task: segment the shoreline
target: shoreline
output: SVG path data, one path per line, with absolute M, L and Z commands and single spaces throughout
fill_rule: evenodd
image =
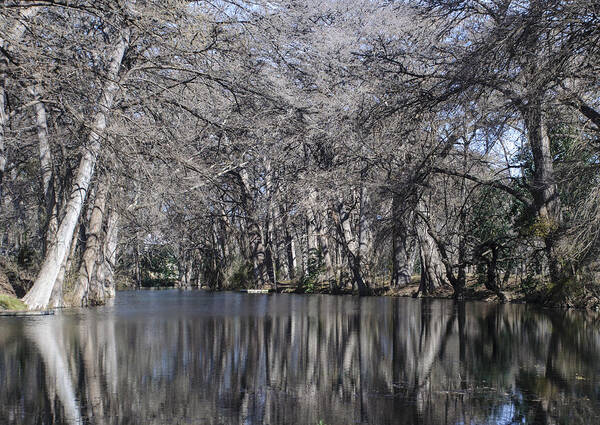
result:
M 493 291 L 489 290 L 482 285 L 474 284 L 468 284 L 465 288 L 461 301 L 478 301 L 497 304 L 524 304 L 546 308 L 551 308 L 565 310 L 578 310 L 592 313 L 600 311 L 600 300 L 588 294 L 577 299 L 570 299 L 559 302 L 553 302 L 551 297 L 542 295 L 541 292 L 526 294 L 519 288 L 515 286 L 509 286 L 502 291 L 506 298 L 504 302 Z M 251 294 L 285 294 L 310 295 L 318 294 L 325 295 L 348 295 L 359 296 L 356 290 L 348 288 L 340 288 L 332 290 L 326 285 L 318 285 L 311 291 L 306 291 L 301 288 L 293 286 L 288 283 L 279 285 L 275 288 L 221 288 L 217 289 L 205 287 L 185 287 L 175 286 L 128 288 L 124 288 L 120 290 L 163 290 L 170 289 L 191 290 L 195 289 L 211 292 L 225 292 L 230 291 Z M 371 288 L 371 294 L 364 296 L 371 297 L 392 297 L 415 298 L 446 299 L 450 300 L 454 299 L 453 287 L 445 286 L 438 288 L 432 293 L 426 295 L 418 294 L 419 283 L 412 283 L 399 288 L 391 288 L 387 286 Z

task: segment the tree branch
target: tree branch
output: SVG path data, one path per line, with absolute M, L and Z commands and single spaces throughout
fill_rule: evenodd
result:
M 497 181 L 486 181 L 467 173 L 461 173 L 456 171 L 435 167 L 431 170 L 436 173 L 449 175 L 452 176 L 464 178 L 472 181 L 480 185 L 490 186 L 501 190 L 511 195 L 526 206 L 530 206 L 530 201 L 525 198 L 522 194 L 515 189 Z

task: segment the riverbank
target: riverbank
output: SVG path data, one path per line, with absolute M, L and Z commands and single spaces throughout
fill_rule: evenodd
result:
M 488 289 L 482 284 L 473 279 L 468 281 L 463 293 L 463 300 L 468 301 L 480 301 L 494 303 L 532 304 L 547 307 L 567 309 L 576 309 L 594 311 L 600 311 L 600 296 L 590 285 L 580 284 L 574 289 L 575 283 L 570 281 L 565 282 L 559 285 L 551 285 L 533 284 L 525 288 L 518 282 L 509 282 L 502 290 L 505 300 L 501 299 L 496 293 Z M 423 294 L 419 292 L 419 276 L 413 276 L 410 284 L 405 286 L 393 288 L 388 285 L 375 286 L 371 288 L 373 296 L 408 297 L 417 298 L 454 299 L 454 289 L 449 285 L 439 287 L 429 294 Z M 309 288 L 295 285 L 290 282 L 283 282 L 277 286 L 276 292 L 284 293 L 307 294 L 356 295 L 358 294 L 350 288 L 332 288 L 324 282 Z
M 19 299 L 15 297 L 8 295 L 4 294 L 0 294 L 0 312 L 5 311 L 22 311 L 27 310 L 27 306 Z

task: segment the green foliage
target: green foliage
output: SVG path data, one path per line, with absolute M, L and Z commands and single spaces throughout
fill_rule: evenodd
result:
M 236 258 L 225 271 L 224 275 L 225 275 L 224 279 L 225 283 L 229 289 L 241 289 L 248 288 L 252 281 L 253 268 L 251 263 L 241 258 Z
M 0 295 L 0 310 L 28 310 L 27 306 L 20 300 L 14 297 L 7 295 Z
M 474 259 L 477 265 L 477 282 L 482 285 L 487 282 L 487 268 L 483 262 L 492 255 L 490 249 L 495 249 L 498 255 L 497 268 L 506 270 L 511 267 L 510 260 L 507 259 L 515 250 L 517 244 L 515 228 L 516 226 L 514 217 L 519 214 L 519 210 L 523 208 L 522 204 L 511 197 L 507 197 L 505 192 L 489 186 L 482 186 L 473 196 L 467 232 Z
M 307 267 L 307 272 L 300 277 L 299 287 L 306 293 L 314 293 L 320 280 L 320 276 L 323 271 L 324 264 L 323 263 L 323 255 L 321 251 L 313 249 L 309 254 L 308 262 Z
M 147 251 L 141 262 L 142 273 L 143 275 L 142 282 L 142 286 L 147 287 L 171 286 L 178 277 L 177 260 L 171 249 L 163 246 L 155 246 Z
M 537 217 L 532 224 L 528 226 L 525 230 L 525 234 L 537 237 L 537 238 L 544 239 L 549 237 L 558 230 L 558 223 L 546 217 Z
M 531 295 L 539 293 L 544 286 L 542 281 L 538 277 L 530 275 L 521 281 L 521 291 L 526 295 Z
M 486 268 L 484 264 L 480 263 L 478 263 L 476 267 L 476 279 L 475 286 L 478 287 L 484 286 L 486 284 L 487 280 Z
M 470 234 L 480 243 L 505 238 L 510 233 L 513 226 L 512 218 L 519 207 L 511 198 L 507 198 L 506 193 L 498 189 L 491 187 L 482 187 L 474 197 L 470 220 Z

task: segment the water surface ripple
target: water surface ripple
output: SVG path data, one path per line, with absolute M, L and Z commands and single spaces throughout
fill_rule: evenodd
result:
M 172 290 L 120 292 L 112 305 L 91 309 L 67 310 L 52 317 L 0 318 L 0 424 L 319 424 L 482 424 L 590 424 L 600 417 L 600 332 L 596 320 L 582 313 L 540 309 L 522 305 L 497 305 L 473 302 L 455 303 L 451 301 L 340 296 L 257 295 Z

